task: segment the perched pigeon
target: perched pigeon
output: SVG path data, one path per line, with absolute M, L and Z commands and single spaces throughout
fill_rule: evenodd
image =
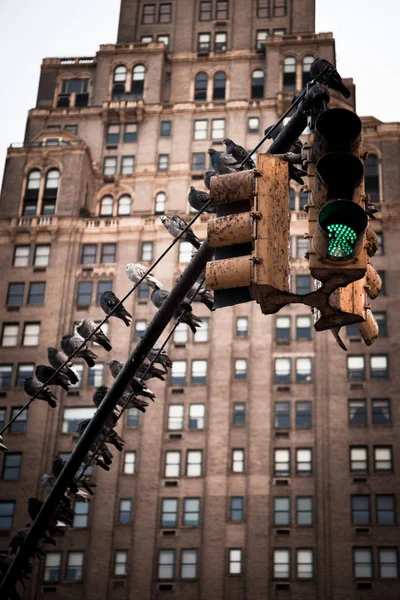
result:
M 205 205 L 211 200 L 210 195 L 203 191 L 197 190 L 191 185 L 188 199 L 189 203 L 192 208 L 198 211 L 202 210 Z M 205 212 L 210 213 L 216 213 L 216 208 L 211 201 L 205 210 Z
M 98 326 L 92 319 L 86 319 L 79 322 L 76 329 L 79 335 L 86 339 L 93 333 Z M 95 334 L 91 336 L 91 340 L 99 344 L 108 351 L 113 350 L 109 339 L 100 328 Z
M 94 405 L 98 408 L 100 405 L 106 394 L 108 390 L 108 386 L 99 386 L 95 391 L 92 398 Z
M 289 163 L 289 177 L 301 185 L 304 185 L 303 177 L 307 176 L 307 171 L 300 169 L 296 167 L 291 163 Z M 293 144 L 288 151 L 294 154 L 301 154 L 303 143 L 298 139 L 293 142 Z M 283 126 L 281 122 L 274 130 L 273 130 L 269 137 L 274 140 L 276 139 L 282 130 Z M 269 133 L 273 126 L 269 126 L 265 131 L 265 135 Z
M 46 473 L 41 477 L 40 484 L 42 488 L 45 492 L 49 494 L 54 486 L 56 479 L 57 478 L 52 475 L 50 475 Z
M 178 215 L 175 215 L 171 217 L 163 215 L 159 218 L 166 229 L 174 238 L 178 237 L 187 226 L 187 222 Z M 192 244 L 196 249 L 200 248 L 201 243 L 193 232 L 190 226 L 180 238 L 182 241 L 186 241 Z
M 83 358 L 90 368 L 95 365 L 95 361 L 98 357 L 95 353 L 90 350 L 87 345 L 80 337 L 71 335 L 64 335 L 61 340 L 61 347 L 64 352 L 69 356 L 75 352 L 78 348 L 82 347 L 74 356 Z
M 8 452 L 8 448 L 4 445 L 3 441 L 3 437 L 0 433 L 0 450 L 4 453 L 6 454 Z
M 202 285 L 199 289 L 199 284 L 197 281 L 190 289 L 186 294 L 185 301 L 190 302 L 201 302 L 211 311 L 213 310 L 214 298 L 212 293 L 204 287 Z
M 155 362 L 162 365 L 166 374 L 168 368 L 172 368 L 172 361 L 167 354 L 166 350 L 164 349 L 161 350 L 161 346 L 156 342 L 150 351 L 147 356 L 150 361 L 152 361 L 156 358 Z
M 323 75 L 318 81 L 318 83 L 325 84 L 330 88 L 339 92 L 346 98 L 349 98 L 351 94 L 348 88 L 343 84 L 342 79 L 335 67 L 327 60 L 320 58 L 316 58 L 310 67 L 310 74 L 313 80 L 319 75 L 327 68 L 327 69 Z
M 44 365 L 38 365 L 35 370 L 35 374 L 37 379 L 42 383 L 46 383 L 51 378 L 48 385 L 57 385 L 61 387 L 66 391 L 68 391 L 70 382 L 68 376 L 61 372 L 61 371 L 55 375 L 56 370 L 51 367 Z
M 112 291 L 105 291 L 100 297 L 100 305 L 103 310 L 106 314 L 110 314 L 113 309 L 118 305 L 120 301 L 115 295 Z M 129 312 L 125 309 L 122 303 L 112 314 L 112 316 L 120 319 L 124 322 L 126 326 L 130 327 L 132 317 Z
M 42 391 L 35 397 L 45 401 L 53 408 L 57 406 L 56 402 L 57 398 L 53 394 L 48 386 L 43 387 L 43 386 L 36 378 L 32 377 L 24 378 L 24 391 L 30 396 L 34 396 L 43 388 Z
M 137 373 L 140 379 L 146 381 L 153 378 L 156 378 L 162 381 L 166 381 L 164 376 L 166 371 L 157 368 L 154 364 L 148 369 L 150 364 L 146 361 L 139 367 Z
M 69 525 L 72 526 L 73 518 L 75 514 L 73 510 L 68 508 L 61 502 L 50 523 L 50 527 L 54 532 L 54 528 L 61 526 Z M 43 505 L 43 503 L 36 498 L 28 498 L 28 512 L 31 519 L 33 522 L 35 520 Z
M 133 377 L 130 382 L 130 387 L 134 394 L 147 397 L 154 401 L 155 395 L 150 389 L 145 386 L 145 384 L 135 377 Z M 105 364 L 107 364 L 114 379 L 117 378 L 125 363 L 122 363 L 116 360 L 112 360 Z
M 240 165 L 243 160 L 247 157 L 248 153 L 243 147 L 237 144 L 227 137 L 223 142 L 226 146 L 226 150 Z M 255 164 L 251 157 L 244 163 L 243 168 L 249 170 L 255 168 Z
M 104 431 L 101 431 L 96 439 L 93 443 L 91 447 L 91 452 L 99 455 L 106 465 L 109 466 L 112 464 L 113 455 L 109 450 L 104 442 Z M 79 437 L 81 437 L 89 424 L 91 419 L 80 420 L 77 426 L 76 430 Z
M 217 173 L 213 170 L 209 170 L 211 171 L 206 171 L 204 175 L 204 182 L 206 187 L 210 190 L 210 185 L 211 179 L 213 176 L 217 176 Z
M 148 269 L 143 265 L 139 263 L 134 264 L 129 262 L 126 266 L 126 274 L 129 280 L 134 283 L 138 283 L 144 276 L 142 283 L 147 285 L 153 289 L 162 288 L 162 283 L 158 280 L 150 273 L 145 276 Z
M 211 148 L 207 151 L 210 156 L 211 165 L 217 175 L 233 173 L 239 170 L 239 164 L 235 158 L 231 155 L 227 153 L 223 152 L 217 152 L 215 149 Z
M 180 317 L 180 322 L 188 324 L 191 329 L 193 333 L 196 333 L 196 327 L 199 327 L 201 324 L 201 320 L 192 313 L 192 308 L 190 304 L 186 301 L 182 301 L 178 306 L 175 311 L 173 316 L 176 321 Z M 154 290 L 151 296 L 151 300 L 156 308 L 160 308 L 165 300 L 169 297 L 169 292 L 166 290 Z M 183 316 L 181 316 L 183 310 Z
M 53 347 L 48 347 L 47 350 L 48 356 L 48 360 L 50 364 L 54 369 L 58 369 L 60 367 L 65 364 L 61 372 L 67 375 L 71 384 L 75 384 L 79 382 L 78 374 L 74 371 L 73 367 L 72 362 L 68 362 L 68 356 L 64 352 L 60 351 Z
M 31 523 L 27 523 L 25 527 L 16 533 L 11 540 L 9 546 L 11 549 L 10 555 L 16 554 L 18 550 L 23 543 L 31 527 Z M 54 538 L 45 535 L 41 538 L 40 542 L 50 544 L 56 547 L 56 542 Z M 38 558 L 44 554 L 38 543 L 33 554 Z

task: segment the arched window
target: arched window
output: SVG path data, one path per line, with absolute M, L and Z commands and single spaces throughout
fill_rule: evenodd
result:
M 135 66 L 133 70 L 132 81 L 132 85 L 131 94 L 133 98 L 137 99 L 143 97 L 144 86 L 145 74 L 145 66 L 140 64 Z
M 315 61 L 313 56 L 306 56 L 303 58 L 302 69 L 302 86 L 305 87 L 307 83 L 311 80 L 310 69 L 311 64 Z
M 379 167 L 378 158 L 374 155 L 370 155 L 364 160 L 365 180 L 365 190 L 367 194 L 369 194 L 371 202 L 378 203 L 380 202 L 379 191 Z
M 114 71 L 113 86 L 112 99 L 118 99 L 125 93 L 125 89 L 127 73 L 127 67 L 123 65 L 119 65 Z
M 131 198 L 128 194 L 124 194 L 126 195 L 121 196 L 118 201 L 118 215 L 121 216 L 126 215 L 130 215 L 131 213 Z
M 166 194 L 163 192 L 158 192 L 155 199 L 155 214 L 164 214 L 165 210 Z
M 194 100 L 198 101 L 207 100 L 207 94 L 208 76 L 206 72 L 201 72 L 196 75 L 195 82 Z
M 213 100 L 224 100 L 226 92 L 226 73 L 222 71 L 218 71 L 214 76 L 213 83 Z
M 284 59 L 283 76 L 283 91 L 288 92 L 295 91 L 296 87 L 296 59 L 293 57 L 287 57 Z
M 108 195 L 102 198 L 100 206 L 100 216 L 112 216 L 113 212 L 113 200 L 112 196 Z
M 39 194 L 41 178 L 41 172 L 37 169 L 33 169 L 28 175 L 23 207 L 23 215 L 36 215 Z
M 258 69 L 253 71 L 252 75 L 251 90 L 251 98 L 253 99 L 264 98 L 264 72 Z
M 51 169 L 47 174 L 46 178 L 45 187 L 43 195 L 42 208 L 41 213 L 44 215 L 50 215 L 55 214 L 56 201 L 59 183 L 60 174 L 58 169 Z

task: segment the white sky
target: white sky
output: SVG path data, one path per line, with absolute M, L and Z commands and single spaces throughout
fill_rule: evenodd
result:
M 3 167 L 8 144 L 23 141 L 27 111 L 35 105 L 41 62 L 44 57 L 93 56 L 101 43 L 116 43 L 120 0 L 0 0 L 0 67 L 2 87 L 0 98 L 0 182 L 3 175 Z M 357 111 L 359 115 L 372 115 L 384 121 L 400 121 L 400 79 L 397 64 L 398 25 L 400 14 L 400 4 L 397 0 L 317 0 L 316 32 L 333 32 L 336 41 L 337 67 L 342 77 L 353 77 L 357 88 Z

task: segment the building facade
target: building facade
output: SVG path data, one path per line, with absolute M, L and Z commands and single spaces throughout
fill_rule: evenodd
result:
M 363 118 L 367 191 L 380 210 L 373 224 L 380 237 L 380 251 L 373 261 L 384 281 L 384 289 L 372 307 L 380 323 L 380 336 L 372 347 L 364 346 L 354 326 L 343 333 L 348 352 L 340 350 L 329 332 L 315 334 L 309 308 L 292 304 L 273 316 L 263 316 L 254 302 L 210 313 L 203 304 L 194 310 L 204 320 L 195 336 L 180 326 L 167 348 L 174 365 L 168 381 L 150 383 L 158 398 L 143 416 L 131 409 L 117 428 L 127 443 L 108 473 L 95 468 L 96 493 L 89 503 L 77 503 L 75 524 L 36 567 L 25 597 L 70 600 L 157 598 L 256 600 L 281 598 L 338 600 L 399 597 L 399 533 L 396 509 L 400 506 L 398 373 L 397 366 L 399 320 L 396 302 L 400 292 L 397 263 L 399 248 L 398 156 L 400 144 L 400 124 Z M 316 34 L 314 0 L 175 0 L 170 2 L 122 0 L 117 44 L 103 44 L 95 57 L 43 59 L 36 107 L 29 111 L 24 142 L 9 147 L 0 204 L 0 237 L 4 278 L 0 289 L 1 357 L 0 417 L 6 422 L 27 401 L 21 385 L 37 364 L 47 364 L 47 346 L 56 346 L 81 318 L 102 319 L 97 296 L 110 288 L 121 298 L 131 286 L 124 272 L 127 262 L 150 264 L 171 243 L 158 215 L 178 213 L 190 219 L 189 185 L 202 189 L 208 147 L 221 150 L 226 136 L 251 149 L 309 79 L 309 65 L 317 55 L 335 61 L 335 43 L 331 33 Z M 108 331 L 113 347 L 110 355 L 97 345 L 98 364 L 93 370 L 76 360 L 82 381 L 68 392 L 58 390 L 56 410 L 37 400 L 4 437 L 10 453 L 1 459 L 0 551 L 6 551 L 11 534 L 28 521 L 26 499 L 41 494 L 39 481 L 57 452 L 68 455 L 75 446 L 75 422 L 93 414 L 92 396 L 97 386 L 113 382 L 105 362 L 111 358 L 125 359 L 156 311 L 142 286 L 124 304 L 134 317 L 131 329 L 111 318 Z M 304 236 L 307 228 L 306 193 L 294 183 L 291 193 L 291 290 L 304 293 L 311 290 Z M 190 259 L 192 248 L 185 243 L 175 245 L 154 272 L 169 290 Z M 333 93 L 331 105 L 356 108 L 353 80 L 345 80 L 352 93 L 348 101 Z M 193 227 L 200 239 L 206 238 L 206 216 Z

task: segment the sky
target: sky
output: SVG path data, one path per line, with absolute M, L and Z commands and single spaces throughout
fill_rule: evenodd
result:
M 44 57 L 56 57 L 93 56 L 101 43 L 116 43 L 120 0 L 69 0 L 65 2 L 58 0 L 0 0 L 0 71 L 2 75 L 2 93 L 0 97 L 0 182 L 2 178 L 7 147 L 14 142 L 22 142 L 24 135 L 27 111 L 35 105 L 41 62 Z M 400 81 L 396 48 L 399 30 L 400 4 L 398 0 L 316 0 L 316 32 L 333 32 L 336 43 L 337 68 L 342 77 L 353 77 L 356 84 L 357 98 L 357 113 L 361 116 L 372 115 L 385 122 L 400 121 Z

